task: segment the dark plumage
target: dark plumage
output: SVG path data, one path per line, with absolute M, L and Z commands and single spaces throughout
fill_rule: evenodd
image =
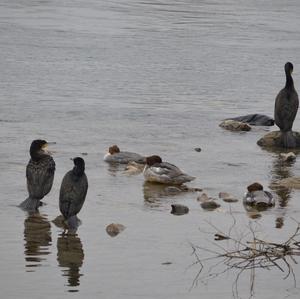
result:
M 26 210 L 36 210 L 40 205 L 40 201 L 43 197 L 49 193 L 52 187 L 54 177 L 55 169 L 55 163 L 53 159 L 50 155 L 46 148 L 48 143 L 44 140 L 34 140 L 31 145 L 30 150 L 30 154 L 31 158 L 26 168 L 27 187 L 29 196 L 26 200 L 21 203 L 20 207 Z
M 88 182 L 86 174 L 84 173 L 85 169 L 85 163 L 83 159 L 79 157 L 73 159 L 74 164 L 74 168 L 68 172 L 67 172 L 62 181 L 60 190 L 59 203 L 59 207 L 62 214 L 67 221 L 70 229 L 76 229 L 78 225 L 76 216 L 81 209 L 84 203 L 86 197 L 88 186 Z
M 285 87 L 279 92 L 276 98 L 275 103 L 275 109 L 274 114 L 275 124 L 279 127 L 282 134 L 282 138 L 281 140 L 282 146 L 287 148 L 292 147 L 296 147 L 296 141 L 292 133 L 292 127 L 298 110 L 299 102 L 298 95 L 294 87 L 293 79 L 291 75 L 293 71 L 293 67 L 292 63 L 288 62 L 285 65 L 286 83 Z

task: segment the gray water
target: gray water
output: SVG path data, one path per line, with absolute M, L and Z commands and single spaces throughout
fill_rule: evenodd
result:
M 236 271 L 230 271 L 205 283 L 192 284 L 201 266 L 194 264 L 191 243 L 215 250 L 212 224 L 227 232 L 235 217 L 239 231 L 247 233 L 250 221 L 262 238 L 280 243 L 293 233 L 300 215 L 299 191 L 281 193 L 274 208 L 261 213 L 259 218 L 252 219 L 240 200 L 248 185 L 257 180 L 267 188 L 275 178 L 300 174 L 299 161 L 283 171 L 278 165 L 278 154 L 262 150 L 255 143 L 269 128 L 256 128 L 246 133 L 234 133 L 222 130 L 218 125 L 223 118 L 251 113 L 262 113 L 272 116 L 275 96 L 284 85 L 283 65 L 287 61 L 293 61 L 295 87 L 300 86 L 300 1 L 187 0 L 177 1 L 100 0 L 48 1 L 0 0 L 0 122 L 1 138 L 0 157 L 1 177 L 0 276 L 1 298 L 231 298 Z M 202 188 L 209 196 L 216 197 L 220 191 L 230 192 L 240 199 L 238 203 L 230 204 L 220 201 L 221 208 L 212 212 L 203 211 L 196 199 L 200 193 L 185 193 L 172 197 L 151 186 L 144 185 L 143 176 L 127 176 L 122 169 L 111 168 L 101 160 L 111 144 L 118 144 L 122 150 L 134 151 L 144 155 L 157 154 L 198 178 L 188 186 Z M 15 207 L 27 197 L 25 170 L 29 157 L 28 149 L 32 140 L 39 138 L 57 143 L 52 146 L 57 167 L 53 187 L 38 215 L 31 216 Z M 59 215 L 58 204 L 59 187 L 63 176 L 72 166 L 70 159 L 84 154 L 89 185 L 86 202 L 79 216 L 82 222 L 76 236 L 64 237 L 61 230 L 51 222 Z M 291 277 L 284 280 L 286 273 L 274 269 L 257 271 L 253 298 L 299 298 L 299 290 Z M 250 296 L 249 272 L 240 277 L 239 296 L 246 299 Z M 121 223 L 127 227 L 120 235 L 111 239 L 104 227 L 113 222 Z M 190 213 L 181 217 L 170 214 L 170 205 L 175 202 L 188 205 Z M 299 116 L 294 123 L 294 130 L 300 130 Z M 295 275 L 299 277 L 299 265 L 293 264 Z M 200 154 L 193 150 L 201 146 Z M 203 259 L 208 252 L 200 252 Z

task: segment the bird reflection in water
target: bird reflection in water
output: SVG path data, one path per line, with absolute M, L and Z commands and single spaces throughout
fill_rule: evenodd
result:
M 292 169 L 295 161 L 283 161 L 279 154 L 277 154 L 273 162 L 272 166 L 271 175 L 272 177 L 270 185 L 270 189 L 276 193 L 278 197 L 278 202 L 280 215 L 276 218 L 276 228 L 282 228 L 284 224 L 285 208 L 288 204 L 291 197 L 291 189 L 283 186 L 280 186 L 275 182 L 293 176 Z
M 82 243 L 80 239 L 77 235 L 73 234 L 63 234 L 57 238 L 57 257 L 58 265 L 63 268 L 62 271 L 62 276 L 66 276 L 68 280 L 67 286 L 72 287 L 78 287 L 80 284 L 80 276 L 84 275 L 80 273 L 80 268 L 82 267 L 84 258 L 84 253 Z M 67 291 L 72 292 L 77 292 L 80 291 L 76 288 L 72 288 Z
M 26 266 L 27 272 L 34 272 L 35 267 L 42 266 L 42 261 L 46 260 L 45 256 L 50 254 L 49 248 L 51 244 L 52 240 L 51 235 L 51 227 L 50 223 L 47 219 L 47 215 L 42 215 L 38 212 L 35 212 L 28 215 L 24 222 L 24 238 L 25 242 L 24 246 L 25 248 L 24 255 L 25 253 Z
M 186 186 L 185 185 L 175 186 L 170 186 L 163 184 L 154 183 L 148 182 L 144 182 L 143 186 L 144 200 L 145 205 L 151 208 L 158 208 L 162 206 L 165 202 L 161 199 L 169 197 L 173 197 L 182 193 L 183 192 L 194 192 L 198 190 L 197 188 L 190 188 L 190 189 Z

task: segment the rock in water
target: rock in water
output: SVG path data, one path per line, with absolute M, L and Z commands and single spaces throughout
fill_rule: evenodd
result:
M 115 223 L 113 223 L 109 224 L 106 228 L 106 232 L 112 237 L 115 237 L 116 236 L 126 228 L 124 225 Z
M 295 160 L 296 160 L 296 155 L 292 152 L 288 152 L 290 153 L 280 153 L 280 155 L 279 155 L 282 161 L 287 162 L 291 162 Z
M 219 198 L 224 199 L 222 200 L 229 203 L 232 202 L 236 202 L 239 200 L 235 198 L 230 194 L 226 192 L 220 192 L 219 194 Z
M 172 208 L 171 213 L 175 215 L 183 215 L 188 213 L 189 212 L 189 208 L 186 206 L 179 204 L 172 204 L 171 206 Z
M 262 114 L 248 114 L 250 115 L 246 115 L 232 118 L 225 119 L 228 120 L 232 120 L 250 124 L 250 125 L 257 126 L 273 126 L 274 124 L 274 119 Z
M 177 194 L 183 191 L 177 187 L 173 186 L 169 186 L 164 189 L 168 194 Z
M 262 138 L 257 141 L 257 143 L 259 146 L 272 148 L 285 148 L 283 141 L 282 135 L 281 131 L 272 131 L 263 136 Z M 296 147 L 294 148 L 300 148 L 300 133 L 295 131 L 291 132 L 291 133 L 295 140 Z
M 210 199 L 207 195 L 206 193 L 202 193 L 204 194 L 200 194 L 202 195 L 197 197 L 197 201 L 199 201 L 203 203 L 204 202 L 210 201 Z
M 246 123 L 241 122 L 233 120 L 225 120 L 221 122 L 219 126 L 227 130 L 234 131 L 250 131 L 251 129 L 251 127 Z
M 206 210 L 214 210 L 220 207 L 220 204 L 217 203 L 213 200 L 208 200 L 210 201 L 206 201 L 201 203 L 201 207 Z
M 285 178 L 275 182 L 275 183 L 272 184 L 272 187 L 284 187 L 290 189 L 300 189 L 300 177 L 288 177 L 290 178 Z

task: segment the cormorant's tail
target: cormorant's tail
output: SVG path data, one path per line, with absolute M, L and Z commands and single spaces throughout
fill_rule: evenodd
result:
M 78 227 L 80 224 L 80 222 L 76 215 L 75 215 L 73 216 L 72 216 L 67 219 L 67 223 L 69 228 L 69 230 L 76 231 Z
M 287 131 L 289 132 L 281 132 L 281 145 L 285 148 L 296 148 L 297 145 L 295 136 L 293 135 L 292 131 Z
M 27 199 L 22 202 L 22 203 L 18 206 L 24 210 L 29 211 L 35 211 L 39 208 L 40 204 L 40 200 L 38 199 L 33 198 L 29 197 Z

